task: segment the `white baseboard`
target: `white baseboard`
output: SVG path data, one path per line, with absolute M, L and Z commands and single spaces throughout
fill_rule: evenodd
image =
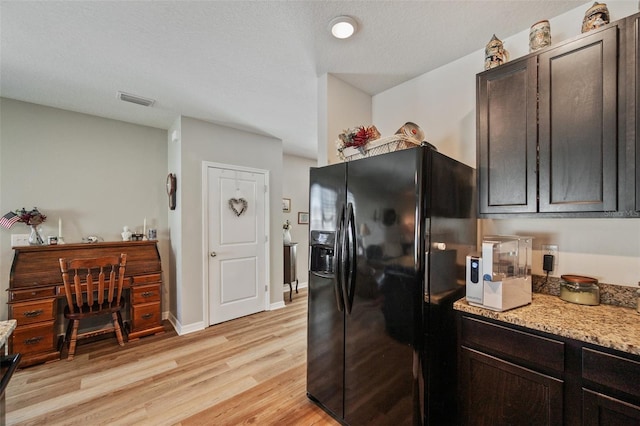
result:
M 306 282 L 299 282 L 298 287 L 298 289 L 306 288 L 308 287 L 308 283 Z M 289 288 L 288 284 L 283 284 L 283 293 L 287 293 L 289 292 Z M 295 283 L 292 284 L 293 291 L 295 291 Z
M 269 309 L 270 310 L 275 310 L 283 308 L 286 306 L 283 300 L 279 302 L 273 303 L 270 304 Z
M 199 322 L 191 324 L 186 325 L 182 325 L 171 313 L 167 311 L 162 313 L 162 318 L 169 321 L 176 331 L 178 335 L 183 335 L 191 333 L 198 331 L 203 330 L 207 327 L 204 322 Z M 286 307 L 284 300 L 283 301 L 272 303 L 270 303 L 268 309 L 273 310 L 281 309 Z M 307 288 L 309 284 L 306 282 L 299 282 L 298 289 Z M 288 285 L 285 284 L 283 288 L 283 294 L 288 294 L 289 290 Z M 292 288 L 295 292 L 295 283 Z
M 199 322 L 191 324 L 185 325 L 183 326 L 169 311 L 167 318 L 176 331 L 178 335 L 183 335 L 191 333 L 198 331 L 204 330 L 205 326 L 204 322 Z

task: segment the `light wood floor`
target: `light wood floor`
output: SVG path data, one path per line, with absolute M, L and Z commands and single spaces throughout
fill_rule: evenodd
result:
M 173 331 L 128 343 L 123 347 L 118 346 L 115 338 L 78 346 L 73 362 L 64 360 L 18 370 L 6 390 L 7 424 L 12 425 L 176 425 L 237 425 L 246 424 L 269 425 L 339 425 L 336 421 L 306 398 L 306 289 L 302 289 L 284 309 L 260 313 L 211 327 L 203 331 L 180 336 Z

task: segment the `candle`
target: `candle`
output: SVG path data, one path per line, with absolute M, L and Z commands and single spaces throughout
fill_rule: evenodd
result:
M 143 223 L 143 236 L 147 235 L 146 234 L 146 218 L 145 216 Z
M 58 237 L 62 237 L 62 223 L 61 218 L 59 218 L 58 223 Z

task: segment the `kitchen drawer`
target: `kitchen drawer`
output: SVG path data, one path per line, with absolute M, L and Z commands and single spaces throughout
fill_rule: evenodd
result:
M 509 361 L 522 362 L 529 366 L 547 369 L 559 373 L 564 372 L 565 347 L 563 342 L 501 326 L 477 319 L 463 316 L 461 324 L 462 345 L 480 348 L 489 353 L 506 357 Z
M 161 313 L 160 302 L 154 302 L 156 303 L 151 303 L 136 305 L 132 305 L 132 329 L 137 330 L 157 326 L 161 321 Z
M 23 355 L 40 352 L 55 351 L 54 321 L 49 321 L 45 322 L 16 328 L 11 336 L 12 345 L 11 350 L 12 353 L 20 353 Z
M 10 318 L 17 320 L 17 326 L 27 325 L 44 321 L 50 321 L 55 319 L 56 298 L 51 298 L 53 299 L 40 300 L 29 302 L 14 303 L 9 305 L 10 313 L 9 312 Z
M 134 276 L 132 277 L 134 285 L 135 284 L 141 283 L 160 282 L 161 280 L 161 274 L 156 274 L 140 275 Z
M 40 298 L 55 297 L 56 295 L 56 287 L 45 287 L 43 288 L 37 288 L 18 290 L 9 289 L 9 302 L 17 302 L 25 300 L 42 299 Z
M 132 287 L 132 304 L 135 305 L 145 303 L 156 302 L 160 302 L 161 298 L 160 289 L 161 288 L 160 284 L 153 284 L 149 285 L 143 285 Z
M 640 362 L 610 354 L 587 348 L 582 348 L 583 378 L 597 384 L 638 397 L 638 392 L 640 381 Z

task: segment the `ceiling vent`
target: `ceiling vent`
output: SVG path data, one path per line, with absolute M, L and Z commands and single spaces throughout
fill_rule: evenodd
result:
M 118 99 L 123 101 L 132 103 L 148 107 L 152 106 L 155 102 L 155 100 L 135 95 L 122 92 L 118 91 L 117 94 Z

